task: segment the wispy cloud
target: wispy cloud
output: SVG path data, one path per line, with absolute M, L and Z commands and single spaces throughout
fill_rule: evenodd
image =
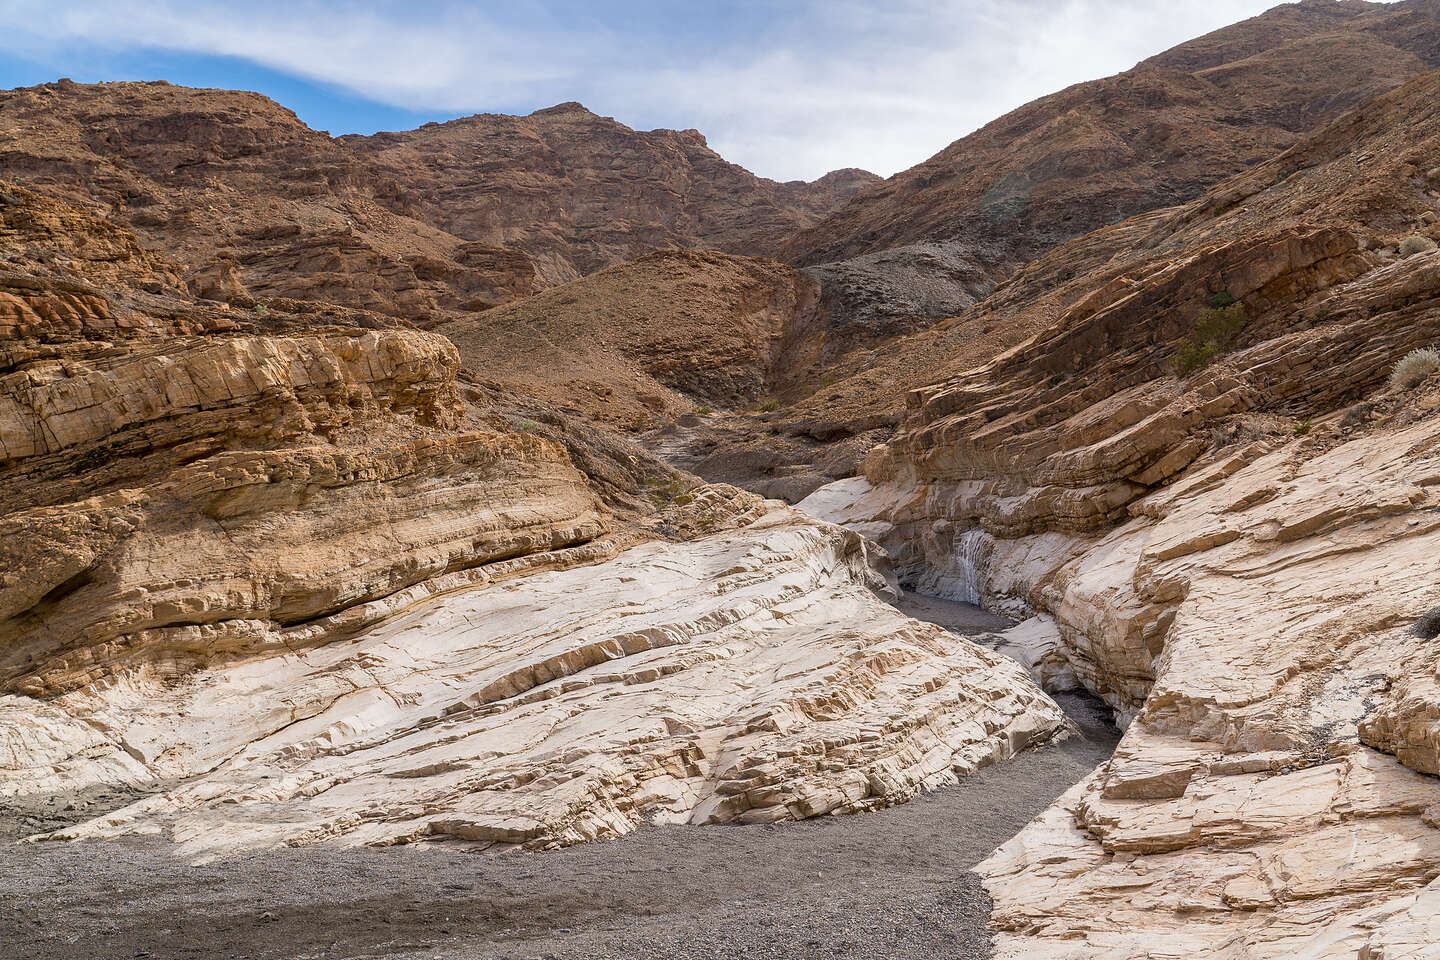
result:
M 809 179 L 837 166 L 862 166 L 886 175 L 924 159 L 956 138 L 1024 102 L 1074 83 L 1117 72 L 1166 47 L 1264 10 L 1268 0 L 904 0 L 735 0 L 689 4 L 644 0 L 605 3 L 561 0 L 482 3 L 410 2 L 332 3 L 262 0 L 242 4 L 197 0 L 0 0 L 11 48 L 62 68 L 99 52 L 156 50 L 239 58 L 397 107 L 446 113 L 529 110 L 573 99 L 635 127 L 698 127 L 721 154 L 766 176 Z

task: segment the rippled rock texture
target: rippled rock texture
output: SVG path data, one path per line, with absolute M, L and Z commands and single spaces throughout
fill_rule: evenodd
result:
M 143 670 L 37 703 L 13 697 L 4 700 L 9 788 L 36 791 L 103 777 L 140 786 L 187 778 L 183 784 L 62 834 L 88 836 L 164 828 L 193 851 L 250 843 L 391 843 L 450 838 L 545 847 L 624 833 L 648 819 L 676 822 L 768 821 L 858 811 L 897 802 L 1064 732 L 1069 722 L 1012 661 L 940 629 L 902 616 L 878 594 L 888 589 L 857 535 L 776 506 L 743 528 L 686 543 L 640 545 L 600 565 L 508 577 L 431 600 L 343 642 L 199 668 L 179 683 Z
M 894 610 L 887 563 L 857 535 L 744 492 L 664 471 L 529 399 L 542 424 L 485 402 L 484 386 L 459 382 L 461 354 L 445 336 L 295 303 L 282 315 L 189 301 L 173 285 L 175 270 L 115 227 L 25 190 L 0 205 L 0 229 L 25 238 L 0 332 L 0 786 L 7 829 L 73 824 L 60 837 L 162 831 L 197 853 L 243 845 L 324 842 L 381 844 L 445 840 L 544 847 L 621 834 L 646 821 L 777 821 L 886 806 L 1070 731 L 1060 710 L 1012 660 Z M 774 263 L 735 309 L 760 330 L 734 377 L 746 391 L 770 362 L 768 339 L 809 287 Z M 113 809 L 89 821 L 71 805 L 82 798 Z M 754 262 L 719 258 L 743 274 Z
M 1055 265 L 1042 261 L 1016 279 L 992 310 L 1055 310 L 1038 334 L 975 368 L 911 393 L 902 429 L 866 459 L 865 475 L 819 490 L 801 508 L 861 530 L 889 547 L 905 580 L 942 595 L 974 600 L 1024 620 L 988 642 L 1022 661 L 1050 689 L 1086 688 L 1110 702 L 1127 731 L 1113 758 L 983 865 L 1003 957 L 1397 958 L 1438 956 L 1436 919 L 1440 893 L 1440 727 L 1436 711 L 1440 585 L 1440 376 L 1401 386 L 1387 380 L 1394 361 L 1440 337 L 1435 252 L 1398 256 L 1396 235 L 1435 230 L 1440 170 L 1418 166 L 1440 140 L 1433 104 L 1440 78 L 1433 73 L 1351 115 L 1312 141 L 1186 206 L 1053 251 L 1061 262 L 1130 234 L 1152 238 L 1092 272 L 1069 303 L 1034 298 Z M 1206 312 L 1233 298 L 1246 313 L 1238 334 L 1193 370 L 1177 362 Z

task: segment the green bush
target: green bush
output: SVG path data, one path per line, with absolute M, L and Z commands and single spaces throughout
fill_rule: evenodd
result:
M 1437 243 L 1428 237 L 1420 235 L 1414 235 L 1404 239 L 1399 246 L 1400 256 L 1406 258 L 1419 253 L 1431 251 L 1437 249 Z
M 703 405 L 696 408 L 694 412 L 698 415 L 703 416 L 707 416 L 713 414 L 714 412 L 713 408 Z
M 1202 311 L 1197 318 L 1192 334 L 1180 343 L 1171 359 L 1176 375 L 1185 376 L 1209 365 L 1215 358 L 1229 352 L 1238 336 L 1250 321 L 1242 303 L 1233 302 L 1223 306 L 1218 306 Z
M 1213 293 L 1210 298 L 1210 304 L 1212 308 L 1221 309 L 1230 306 L 1236 302 L 1236 298 L 1227 290 Z
M 689 490 L 680 476 L 677 474 L 667 478 L 647 478 L 644 482 L 648 490 L 647 496 L 657 510 L 662 510 L 671 505 L 686 505 L 694 501 L 694 496 Z
M 1440 353 L 1433 349 L 1426 348 L 1413 350 L 1394 365 L 1389 379 L 1390 387 L 1408 390 L 1423 381 L 1440 367 Z
M 515 422 L 515 427 L 518 431 L 526 433 L 533 433 L 539 430 L 539 424 L 533 420 L 525 419 Z
M 779 401 L 772 399 L 762 403 L 756 408 L 758 412 L 764 413 L 773 412 L 777 410 L 779 406 Z

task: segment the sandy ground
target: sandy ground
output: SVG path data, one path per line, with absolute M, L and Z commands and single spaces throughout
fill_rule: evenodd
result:
M 374 849 L 313 847 L 256 852 L 196 866 L 176 858 L 169 843 L 158 838 L 0 846 L 0 957 L 30 960 L 86 958 L 442 958 L 446 960 L 504 958 L 988 958 L 988 900 L 970 868 L 1112 752 L 1118 734 L 1090 700 L 1061 698 L 1086 735 L 1030 752 L 900 807 L 873 813 L 767 826 L 648 827 L 626 837 L 542 854 L 469 852 L 463 844 Z M 920 599 L 906 611 L 971 631 L 993 628 L 995 621 L 980 610 Z

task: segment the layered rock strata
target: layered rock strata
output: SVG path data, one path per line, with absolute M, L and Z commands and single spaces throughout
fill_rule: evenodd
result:
M 93 837 L 162 827 L 193 852 L 253 843 L 393 843 L 450 839 L 544 847 L 625 833 L 642 822 L 760 822 L 863 810 L 895 803 L 1066 731 L 1069 722 L 1012 661 L 934 626 L 903 617 L 877 593 L 889 590 L 860 537 L 773 504 L 746 527 L 682 544 L 644 544 L 596 567 L 529 575 L 447 594 L 340 643 L 309 649 L 290 641 L 267 657 L 201 666 L 177 684 L 155 668 L 135 671 L 37 702 L 14 696 L 3 699 L 8 791 L 33 794 L 98 779 L 141 787 L 186 778 L 182 784 L 62 834 Z
M 0 228 L 17 242 L 0 325 L 0 788 L 5 827 L 81 820 L 73 804 L 123 794 L 134 802 L 54 836 L 71 837 L 163 830 L 194 852 L 265 843 L 401 843 L 450 839 L 543 847 L 620 834 L 649 819 L 695 822 L 766 821 L 859 811 L 900 801 L 1069 730 L 1061 710 L 1011 660 L 894 610 L 883 561 L 858 536 L 732 488 L 704 485 L 631 454 L 621 442 L 572 425 L 537 396 L 497 398 L 497 387 L 460 374 L 461 354 L 447 338 L 317 303 L 273 300 L 244 311 L 187 299 L 173 267 L 119 228 L 26 190 L 0 203 Z M 770 372 L 814 289 L 780 263 L 672 253 L 736 317 L 741 331 L 718 331 L 714 357 L 739 356 L 710 377 L 723 396 L 751 394 Z M 655 347 L 649 375 L 700 390 L 698 370 L 664 365 L 670 351 Z M 674 336 L 643 314 L 626 328 L 636 340 Z
M 990 309 L 1049 313 L 1037 334 L 985 363 L 910 393 L 901 430 L 866 459 L 864 475 L 818 491 L 801 508 L 854 526 L 891 548 L 905 580 L 1024 620 L 991 640 L 1053 689 L 1084 687 L 1110 702 L 1127 731 L 1114 757 L 984 864 L 1003 958 L 1139 958 L 1167 954 L 1230 958 L 1437 957 L 1433 914 L 1440 887 L 1440 726 L 1435 709 L 1440 621 L 1440 377 L 1392 383 L 1393 365 L 1413 349 L 1440 341 L 1440 261 L 1432 251 L 1403 256 L 1396 235 L 1434 231 L 1440 174 L 1423 166 L 1440 135 L 1433 103 L 1440 75 L 1430 74 L 1346 117 L 1319 136 L 1187 206 L 1073 242 L 1020 273 Z M 1145 241 L 1092 268 L 1069 299 L 1044 290 L 1057 267 L 1127 239 Z
M 995 485 L 1026 490 L 1020 481 L 918 483 L 882 472 L 813 494 L 801 507 L 852 524 L 883 541 L 912 545 L 911 564 L 923 587 L 1031 619 L 993 641 L 1052 689 L 1083 687 L 1109 700 L 1128 729 L 1115 758 L 985 864 L 1005 957 L 1145 957 L 1160 942 L 1190 954 L 1221 957 L 1431 956 L 1424 918 L 1440 865 L 1440 784 L 1436 772 L 1434 613 L 1440 602 L 1439 418 L 1423 412 L 1440 404 L 1440 383 L 1416 403 L 1391 398 L 1386 412 L 1400 424 L 1359 435 L 1264 439 L 1205 453 L 1153 492 L 1119 483 L 1118 522 L 1086 529 L 1053 512 L 1043 528 L 986 524 L 997 504 L 1014 504 L 1033 525 L 1025 496 L 996 497 Z

